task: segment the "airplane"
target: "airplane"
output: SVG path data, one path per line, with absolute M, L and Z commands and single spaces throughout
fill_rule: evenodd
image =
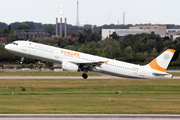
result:
M 21 63 L 22 62 L 24 57 L 25 57 L 47 61 L 55 63 L 59 63 L 62 64 L 62 69 L 75 72 L 79 71 L 83 71 L 82 77 L 85 79 L 88 78 L 87 72 L 91 71 L 96 72 L 103 73 L 115 76 L 128 78 L 147 79 L 156 78 L 154 79 L 161 78 L 170 78 L 174 77 L 170 74 L 166 72 L 166 70 L 175 52 L 176 51 L 172 49 L 168 49 L 161 54 L 156 58 L 146 65 L 138 65 L 125 62 L 98 56 L 94 55 L 87 54 L 79 52 L 61 48 L 51 46 L 33 42 L 29 41 L 27 41 L 17 40 L 12 43 L 5 45 L 5 49 L 13 53 L 18 56 L 22 57 Z

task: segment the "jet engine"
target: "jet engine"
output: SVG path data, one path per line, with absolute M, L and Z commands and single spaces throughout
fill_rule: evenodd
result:
M 68 62 L 63 62 L 62 65 L 62 69 L 69 70 L 67 71 L 77 72 L 79 69 L 78 65 Z

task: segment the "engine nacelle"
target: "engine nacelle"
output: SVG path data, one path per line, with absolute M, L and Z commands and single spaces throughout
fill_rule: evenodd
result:
M 69 70 L 67 71 L 77 72 L 79 68 L 78 65 L 68 62 L 63 62 L 62 65 L 62 69 Z

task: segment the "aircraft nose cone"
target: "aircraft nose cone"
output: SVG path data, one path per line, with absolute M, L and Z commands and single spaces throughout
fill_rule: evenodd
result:
M 5 47 L 6 51 L 8 48 L 8 46 L 6 44 Z
M 5 49 L 8 50 L 10 50 L 10 45 L 5 45 Z

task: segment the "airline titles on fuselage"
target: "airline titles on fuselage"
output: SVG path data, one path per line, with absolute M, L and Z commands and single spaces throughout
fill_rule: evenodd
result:
M 78 53 L 72 52 L 65 50 L 61 50 L 61 53 L 67 55 L 76 56 L 74 57 L 79 57 L 80 55 Z

